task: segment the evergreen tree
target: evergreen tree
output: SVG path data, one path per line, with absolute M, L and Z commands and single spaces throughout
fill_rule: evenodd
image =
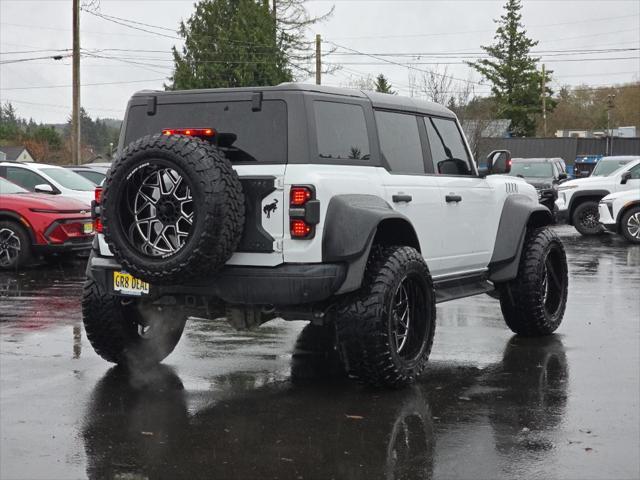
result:
M 275 85 L 282 82 L 291 81 L 293 77 L 285 53 L 287 45 L 286 39 L 278 38 L 275 21 L 268 2 L 261 0 L 201 0 L 196 6 L 195 11 L 186 22 L 181 22 L 179 32 L 184 38 L 184 45 L 181 52 L 173 47 L 174 65 L 174 73 L 168 89 L 186 89 Z
M 392 89 L 392 85 L 388 81 L 385 76 L 381 73 L 376 77 L 375 84 L 375 91 L 377 92 L 396 95 L 398 93 Z
M 19 137 L 20 133 L 20 127 L 18 118 L 15 109 L 11 103 L 8 102 L 3 105 L 0 105 L 0 142 L 6 143 Z
M 541 113 L 542 74 L 537 69 L 537 64 L 540 58 L 531 56 L 530 51 L 538 42 L 529 38 L 521 22 L 521 12 L 522 5 L 520 0 L 507 0 L 504 14 L 496 22 L 498 26 L 494 39 L 494 45 L 481 47 L 491 58 L 478 60 L 470 65 L 488 80 L 492 85 L 492 90 L 498 109 L 498 115 L 512 120 L 511 127 L 513 136 L 529 136 L 535 133 L 537 114 Z M 552 110 L 555 104 L 553 99 L 547 98 L 547 109 Z M 550 84 L 550 72 L 549 70 L 546 74 L 546 84 Z M 545 95 L 551 95 L 551 89 L 545 88 Z

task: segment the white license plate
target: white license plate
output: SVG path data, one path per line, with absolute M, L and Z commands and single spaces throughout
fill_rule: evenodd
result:
M 119 272 L 113 271 L 113 285 L 114 291 L 125 295 L 138 296 L 149 294 L 149 285 L 148 283 L 136 278 L 125 272 Z

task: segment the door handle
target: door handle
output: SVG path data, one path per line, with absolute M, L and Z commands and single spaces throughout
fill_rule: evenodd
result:
M 392 198 L 393 202 L 397 203 L 400 202 L 407 202 L 407 203 L 412 201 L 412 197 L 411 195 L 397 194 L 398 195 L 393 195 Z
M 459 195 L 446 195 L 445 199 L 447 203 L 455 202 L 457 203 L 462 201 L 462 197 Z

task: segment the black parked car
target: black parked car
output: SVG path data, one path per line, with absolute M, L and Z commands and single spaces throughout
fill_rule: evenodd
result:
M 566 180 L 568 176 L 565 169 L 564 161 L 560 158 L 513 158 L 510 175 L 523 178 L 530 184 L 535 187 L 538 193 L 539 202 L 554 213 L 556 208 L 555 203 L 558 196 L 557 188 L 559 184 Z

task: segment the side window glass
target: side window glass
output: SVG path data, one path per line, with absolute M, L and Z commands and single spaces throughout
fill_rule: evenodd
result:
M 463 142 L 461 134 L 454 120 L 426 117 L 424 119 L 427 132 L 435 172 L 440 174 L 453 175 L 471 175 L 473 171 L 471 168 L 469 157 Z
M 425 174 L 423 155 L 416 117 L 412 115 L 380 111 L 376 111 L 375 115 L 382 154 L 394 173 Z
M 640 179 L 640 164 L 638 164 L 630 169 L 631 177 L 633 179 Z
M 368 160 L 370 156 L 370 148 L 363 108 L 359 105 L 322 101 L 315 101 L 314 106 L 317 135 L 318 153 L 321 158 L 332 159 Z
M 16 167 L 7 167 L 7 179 L 17 184 L 30 191 L 35 191 L 35 186 L 41 184 L 50 184 L 46 180 L 39 175 L 27 169 Z

